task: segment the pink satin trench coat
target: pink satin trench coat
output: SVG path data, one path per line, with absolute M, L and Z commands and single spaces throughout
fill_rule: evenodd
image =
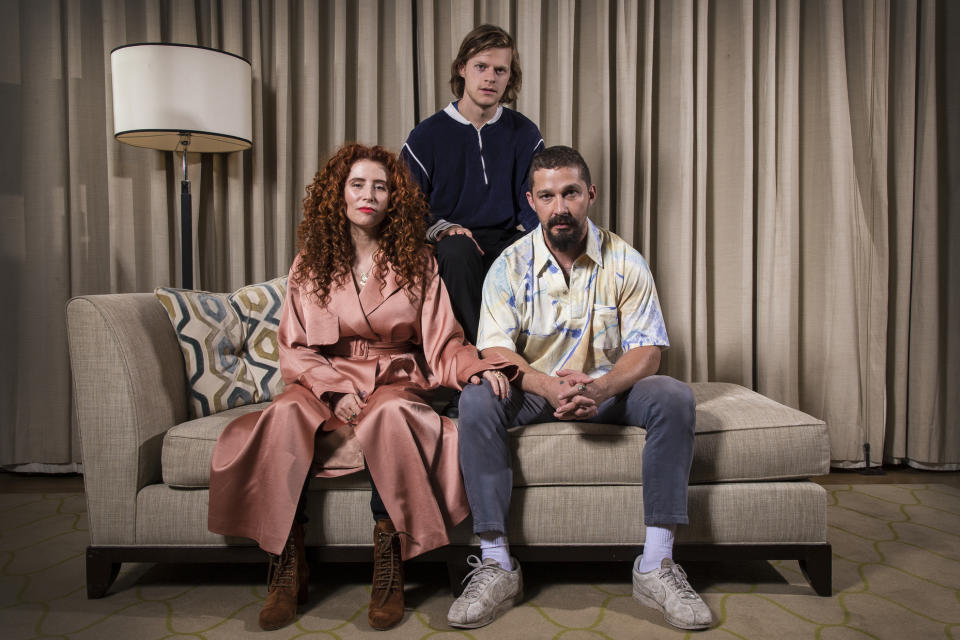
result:
M 420 395 L 440 385 L 460 389 L 472 375 L 494 368 L 504 368 L 504 362 L 481 361 L 475 348 L 465 341 L 432 257 L 423 298 L 413 300 L 399 287 L 391 270 L 382 281 L 373 273 L 359 294 L 350 279 L 343 287 L 331 288 L 329 303 L 322 307 L 297 286 L 292 266 L 278 333 L 281 372 L 287 388 L 264 411 L 248 414 L 230 423 L 218 438 L 212 460 L 208 525 L 214 533 L 251 538 L 269 553 L 280 554 L 292 526 L 300 493 L 309 472 L 329 478 L 362 470 L 365 462 L 397 530 L 411 533 L 401 537 L 402 557 L 410 558 L 448 543 L 447 528 L 461 522 L 469 512 L 459 468 L 457 430 L 449 419 L 439 416 Z M 356 393 L 366 393 L 367 403 L 353 428 L 339 420 L 319 397 L 325 392 Z

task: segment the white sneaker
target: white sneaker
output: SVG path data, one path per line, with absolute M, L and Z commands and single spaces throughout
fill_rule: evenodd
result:
M 676 627 L 689 630 L 708 628 L 712 623 L 712 615 L 708 607 L 690 585 L 683 569 L 669 558 L 663 558 L 660 568 L 643 574 L 638 571 L 640 557 L 638 556 L 633 565 L 633 597 L 643 605 L 662 611 L 667 622 Z
M 522 601 L 523 595 L 522 575 L 517 558 L 510 558 L 514 566 L 513 572 L 503 569 L 498 562 L 489 558 L 482 562 L 476 555 L 470 555 L 466 561 L 473 569 L 464 579 L 469 581 L 462 594 L 453 603 L 449 610 L 447 619 L 450 626 L 461 628 L 475 628 L 487 625 L 507 610 Z

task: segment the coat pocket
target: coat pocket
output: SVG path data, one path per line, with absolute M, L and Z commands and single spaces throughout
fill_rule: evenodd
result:
M 340 340 L 339 318 L 335 315 L 325 310 L 318 313 L 316 311 L 310 319 L 308 327 L 306 332 L 308 344 L 312 346 L 319 346 L 335 344 Z

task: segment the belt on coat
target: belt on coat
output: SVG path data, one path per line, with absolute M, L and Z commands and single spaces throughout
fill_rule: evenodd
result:
M 345 339 L 333 345 L 323 346 L 322 354 L 327 355 L 356 358 L 365 358 L 369 356 L 388 355 L 409 353 L 415 349 L 415 345 L 410 342 L 377 342 L 360 338 L 358 339 Z

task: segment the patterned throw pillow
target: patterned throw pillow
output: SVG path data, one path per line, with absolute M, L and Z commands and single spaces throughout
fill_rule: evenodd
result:
M 287 280 L 285 276 L 267 282 L 246 286 L 231 294 L 203 292 L 162 287 L 155 290 L 155 294 L 168 313 L 181 346 L 190 390 L 189 412 L 193 418 L 209 415 L 237 406 L 268 401 L 284 389 L 280 371 L 277 333 Z

